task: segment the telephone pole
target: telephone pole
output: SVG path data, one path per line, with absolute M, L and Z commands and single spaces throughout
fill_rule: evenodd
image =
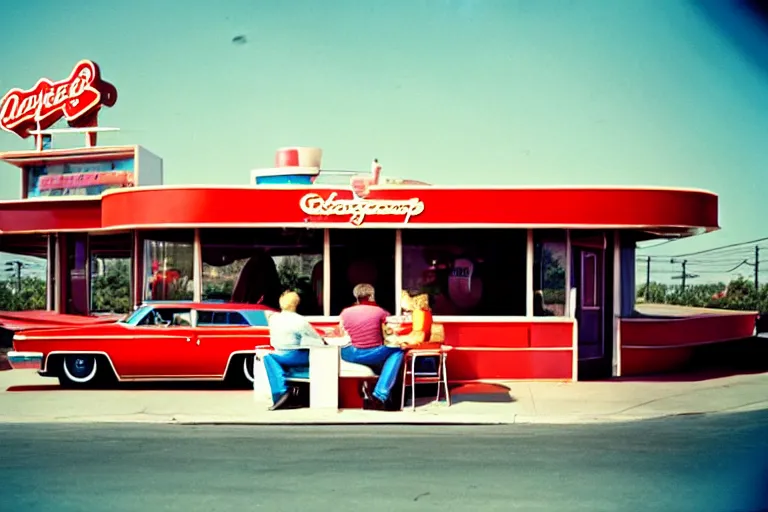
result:
M 650 280 L 651 262 L 651 258 L 649 255 L 647 258 L 646 280 L 645 297 L 645 301 L 648 302 L 650 297 Z
M 682 274 L 679 276 L 673 276 L 672 279 L 681 279 L 681 292 L 685 291 L 686 282 L 687 278 L 695 278 L 700 277 L 696 274 L 687 274 L 687 260 L 678 261 L 680 260 L 671 259 L 670 262 L 672 264 L 681 263 L 682 267 Z
M 15 271 L 16 283 L 16 287 L 17 293 L 21 293 L 21 270 L 24 265 L 22 261 L 17 260 L 13 260 L 15 261 L 6 262 L 6 269 L 11 272 Z
M 759 246 L 755 246 L 755 253 L 754 276 L 754 281 L 755 291 L 758 292 L 759 290 Z
M 682 263 L 682 273 L 681 290 L 685 292 L 686 280 L 686 270 L 687 260 L 683 260 Z

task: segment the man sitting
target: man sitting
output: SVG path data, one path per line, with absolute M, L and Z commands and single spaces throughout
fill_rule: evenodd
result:
M 349 336 L 351 344 L 342 348 L 341 355 L 343 360 L 368 366 L 375 370 L 381 368 L 380 376 L 372 394 L 368 394 L 366 385 L 363 386 L 364 408 L 382 410 L 393 408 L 389 402 L 391 392 L 399 375 L 405 353 L 398 347 L 384 346 L 384 332 L 386 318 L 391 315 L 375 303 L 374 290 L 372 285 L 363 283 L 354 287 L 353 294 L 357 303 L 343 310 L 340 316 L 340 328 Z
M 270 330 L 271 345 L 275 348 L 275 353 L 264 356 L 263 361 L 270 387 L 273 401 L 273 405 L 269 410 L 276 410 L 287 406 L 291 397 L 298 393 L 295 388 L 288 387 L 286 379 L 288 372 L 292 369 L 309 369 L 309 351 L 301 349 L 311 346 L 324 345 L 323 339 L 305 318 L 295 312 L 301 300 L 298 294 L 291 290 L 282 294 L 278 301 L 282 312 L 270 314 L 268 321 Z

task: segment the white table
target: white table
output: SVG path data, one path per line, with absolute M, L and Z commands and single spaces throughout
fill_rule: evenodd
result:
M 314 346 L 310 348 L 309 362 L 310 398 L 310 408 L 314 409 L 318 408 L 325 409 L 330 408 L 339 409 L 339 402 L 340 346 L 335 345 L 327 345 L 323 346 Z

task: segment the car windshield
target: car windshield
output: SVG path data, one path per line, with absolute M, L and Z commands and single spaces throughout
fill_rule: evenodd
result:
M 131 325 L 136 325 L 145 315 L 151 308 L 148 306 L 141 306 L 132 313 L 125 318 L 119 321 L 123 323 Z

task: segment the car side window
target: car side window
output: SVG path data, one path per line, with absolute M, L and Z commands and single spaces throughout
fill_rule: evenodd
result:
M 235 311 L 198 311 L 197 316 L 198 320 L 197 325 L 201 327 L 214 327 L 237 326 L 246 326 L 250 325 L 249 321 L 240 313 Z
M 228 323 L 231 325 L 249 325 L 249 323 L 243 315 L 237 312 L 229 312 Z
M 156 308 L 149 312 L 137 325 L 140 326 L 147 326 L 186 327 L 191 326 L 191 309 L 163 308 Z
M 198 326 L 209 326 L 213 324 L 213 312 L 209 311 L 198 311 L 197 315 L 198 321 Z

